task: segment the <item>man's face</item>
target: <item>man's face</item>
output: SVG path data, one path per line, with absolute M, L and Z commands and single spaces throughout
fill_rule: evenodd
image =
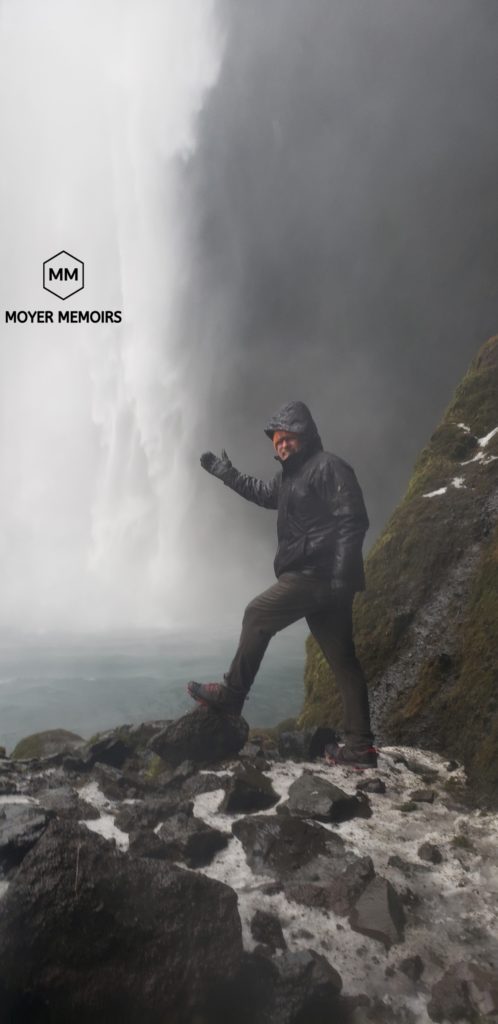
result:
M 285 461 L 289 456 L 300 449 L 302 442 L 298 434 L 286 433 L 283 437 L 279 438 L 276 447 L 277 454 L 279 458 Z

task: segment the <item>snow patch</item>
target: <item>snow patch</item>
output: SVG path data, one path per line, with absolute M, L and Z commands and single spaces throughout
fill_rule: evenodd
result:
M 97 782 L 93 781 L 78 790 L 79 797 L 100 811 L 107 810 L 114 807 L 113 802 L 106 797 L 100 788 Z
M 129 846 L 129 838 L 128 834 L 117 828 L 114 823 L 114 815 L 104 814 L 98 819 L 79 822 L 85 825 L 88 829 L 99 834 L 108 840 L 114 840 L 119 849 L 123 851 L 127 851 Z
M 422 496 L 430 498 L 431 497 L 440 495 L 444 494 L 447 490 L 447 487 L 443 487 L 439 489 L 432 492 L 429 492 L 422 495 Z
M 466 432 L 470 433 L 470 429 L 466 424 L 462 423 L 459 423 L 456 425 Z
M 456 477 L 452 479 L 451 484 L 456 488 L 460 488 L 465 487 L 464 481 L 464 477 Z
M 0 900 L 5 894 L 6 893 L 9 886 L 9 882 L 5 881 L 0 881 Z
M 478 439 L 478 443 L 481 447 L 485 447 L 494 436 L 498 434 L 498 427 L 496 427 L 483 437 Z
M 17 794 L 8 795 L 0 796 L 0 805 L 9 804 L 25 804 L 36 805 L 40 802 L 35 798 L 31 797 Z

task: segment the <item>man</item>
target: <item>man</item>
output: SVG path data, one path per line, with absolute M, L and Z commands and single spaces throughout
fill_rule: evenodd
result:
M 361 667 L 356 657 L 352 633 L 352 606 L 354 593 L 365 588 L 362 549 L 363 539 L 369 524 L 361 490 L 351 467 L 336 455 L 324 451 L 316 425 L 306 404 L 296 401 L 287 404 L 270 420 L 265 432 L 273 442 L 281 469 L 269 484 L 241 473 L 232 465 L 224 449 L 220 459 L 211 452 L 204 453 L 200 460 L 203 468 L 248 500 L 269 509 L 278 509 L 277 525 L 278 547 L 274 565 L 277 582 L 252 600 L 245 610 L 238 649 L 222 683 L 189 683 L 188 692 L 198 702 L 228 714 L 239 715 L 271 637 L 303 616 L 333 671 L 343 701 L 345 744 L 334 751 L 332 762 L 355 767 L 376 767 L 377 761 L 370 725 L 367 687 Z

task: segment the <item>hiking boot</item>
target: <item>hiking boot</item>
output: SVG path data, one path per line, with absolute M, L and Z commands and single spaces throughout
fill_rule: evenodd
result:
M 370 746 L 362 748 L 351 749 L 345 746 L 328 745 L 325 749 L 325 760 L 328 765 L 355 769 L 360 770 L 371 768 L 377 768 L 377 751 L 374 746 Z
M 215 682 L 202 684 L 194 681 L 188 683 L 187 689 L 190 696 L 198 703 L 209 709 L 215 710 L 227 715 L 240 716 L 244 702 L 245 697 L 230 689 L 224 684 Z

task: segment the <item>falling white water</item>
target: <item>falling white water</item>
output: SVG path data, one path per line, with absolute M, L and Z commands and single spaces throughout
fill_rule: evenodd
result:
M 178 611 L 178 582 L 182 569 L 182 522 L 189 500 L 192 472 L 185 458 L 200 399 L 189 391 L 188 357 L 178 331 L 178 308 L 188 280 L 188 229 L 182 202 L 182 172 L 194 153 L 198 115 L 218 75 L 223 47 L 211 0 L 4 0 L 0 4 L 1 221 L 0 476 L 0 624 L 29 628 L 169 625 Z M 5 309 L 54 309 L 54 319 L 60 309 L 123 310 L 123 324 L 5 325 Z M 41 288 L 42 262 L 63 248 L 85 262 L 85 290 L 62 302 Z

